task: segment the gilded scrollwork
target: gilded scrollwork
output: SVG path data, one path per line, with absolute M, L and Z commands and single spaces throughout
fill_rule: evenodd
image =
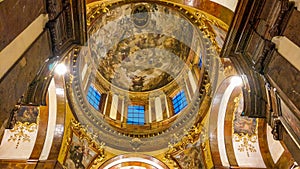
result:
M 35 123 L 23 122 L 18 121 L 14 126 L 14 128 L 9 131 L 13 133 L 9 138 L 8 141 L 11 141 L 16 142 L 16 150 L 20 144 L 20 142 L 30 142 L 31 140 L 30 135 L 27 134 L 30 133 L 37 131 L 37 124 Z
M 248 135 L 238 136 L 236 135 L 234 139 L 235 142 L 239 142 L 240 143 L 238 147 L 238 151 L 242 152 L 246 152 L 248 157 L 251 155 L 249 154 L 257 151 L 253 144 L 257 142 L 257 138 L 258 137 L 254 136 L 249 137 Z
M 198 148 L 203 149 L 206 147 L 204 140 L 205 140 L 207 136 L 206 135 L 205 129 L 201 123 L 197 123 L 189 130 L 184 130 L 185 134 L 181 139 L 179 142 L 173 144 L 171 143 L 168 144 L 168 150 L 165 154 L 164 158 L 164 162 L 176 168 L 178 167 L 178 163 L 180 163 L 176 158 L 176 156 L 180 156 L 183 154 L 187 154 L 182 152 L 185 152 L 183 151 L 194 152 L 191 154 L 195 154 L 195 151 L 200 156 L 202 155 L 201 151 L 200 153 Z M 198 162 L 195 162 L 195 164 L 190 163 L 190 165 L 192 165 L 195 167 L 199 167 Z M 186 161 L 182 162 L 186 164 Z M 187 167 L 191 167 L 193 166 L 189 166 Z
M 79 167 L 90 168 L 97 168 L 97 167 L 105 158 L 105 151 L 104 149 L 105 143 L 101 142 L 99 143 L 95 141 L 96 136 L 92 133 L 88 131 L 87 127 L 82 125 L 78 122 L 76 120 L 72 119 L 70 126 L 72 133 L 67 139 L 68 143 L 67 143 L 69 147 L 68 150 L 64 164 L 64 168 L 70 168 L 74 167 L 81 168 Z
M 96 5 L 96 10 L 94 6 L 93 7 L 89 7 L 88 5 L 87 9 L 87 13 L 92 12 L 88 15 L 89 17 L 87 19 L 87 25 L 89 26 L 94 19 L 101 14 L 109 12 L 109 8 L 107 8 L 107 4 L 104 2 L 102 2 Z
M 17 105 L 14 111 L 13 117 L 11 121 L 10 127 L 13 128 L 9 131 L 13 134 L 9 137 L 8 141 L 11 141 L 16 142 L 16 149 L 17 149 L 21 142 L 30 142 L 32 138 L 31 137 L 29 133 L 32 133 L 37 131 L 37 127 L 39 123 L 39 108 L 35 106 L 34 106 Z

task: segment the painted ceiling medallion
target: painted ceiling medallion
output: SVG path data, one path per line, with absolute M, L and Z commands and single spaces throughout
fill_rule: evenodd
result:
M 141 28 L 142 28 L 148 24 L 150 16 L 150 12 L 146 5 L 140 4 L 142 5 L 138 5 L 134 7 L 133 6 L 132 13 L 132 18 L 134 23 L 136 27 Z

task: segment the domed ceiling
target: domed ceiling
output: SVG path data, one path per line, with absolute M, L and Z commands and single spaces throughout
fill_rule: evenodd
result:
M 89 30 L 90 37 L 89 42 L 90 50 L 98 71 L 104 78 L 112 84 L 120 88 L 130 91 L 141 92 L 154 90 L 166 85 L 176 78 L 186 64 L 190 51 L 195 52 L 189 48 L 197 46 L 191 46 L 193 35 L 197 34 L 192 24 L 183 16 L 175 10 L 165 6 L 153 3 L 137 3 L 133 4 L 126 4 L 113 8 L 93 22 Z
M 109 3 L 93 2 L 87 7 L 88 41 L 87 46 L 81 48 L 73 53 L 74 57 L 72 87 L 68 89 L 71 104 L 78 121 L 82 124 L 88 126 L 89 131 L 95 134 L 97 141 L 105 143 L 107 147 L 115 150 L 127 152 L 153 152 L 168 148 L 169 143 L 175 143 L 181 138 L 205 116 L 210 103 L 206 98 L 205 109 L 201 106 L 206 97 L 215 89 L 218 77 L 219 62 L 217 54 L 223 42 L 224 34 L 221 26 L 199 11 L 181 7 L 172 3 L 155 1 L 141 2 L 122 1 Z M 213 32 L 218 29 L 219 34 Z

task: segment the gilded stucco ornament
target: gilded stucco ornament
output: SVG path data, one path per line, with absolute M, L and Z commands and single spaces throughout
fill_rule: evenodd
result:
M 23 122 L 23 123 L 18 121 L 14 126 L 14 128 L 9 131 L 13 133 L 9 138 L 8 141 L 11 141 L 16 142 L 16 150 L 20 144 L 20 142 L 30 142 L 31 140 L 30 135 L 26 134 L 29 133 L 31 133 L 36 131 L 37 129 L 37 124 L 35 123 Z
M 74 133 L 79 139 L 79 143 L 80 142 L 84 145 L 90 147 L 90 150 L 93 150 L 95 153 L 95 157 L 89 162 L 90 164 L 88 165 L 90 169 L 96 168 L 100 164 L 98 163 L 102 163 L 106 156 L 105 153 L 105 147 L 104 149 L 105 143 L 103 142 L 98 143 L 95 139 L 97 136 L 94 134 L 88 131 L 88 126 L 84 126 L 80 124 L 80 123 L 73 119 L 72 119 L 70 127 L 71 127 L 72 133 L 67 140 L 68 140 L 68 144 L 69 146 L 73 144 L 74 140 L 73 141 L 74 136 L 73 138 Z M 68 168 L 67 163 L 66 161 L 64 167 L 66 169 Z
M 240 111 L 242 103 L 243 102 L 242 97 L 242 93 L 241 95 L 235 98 L 234 101 L 235 105 L 234 106 L 234 110 L 233 131 L 233 137 L 235 142 L 238 143 L 238 151 L 241 152 L 245 152 L 249 158 L 251 153 L 257 152 L 256 148 L 255 148 L 254 144 L 256 144 L 258 140 L 258 136 L 257 132 L 258 130 L 257 120 L 255 119 L 250 118 L 241 116 L 241 112 Z M 244 127 L 238 127 L 242 125 Z
M 197 123 L 189 130 L 184 130 L 185 132 L 185 136 L 183 136 L 179 142 L 172 144 L 173 143 L 168 143 L 168 149 L 165 154 L 164 158 L 164 162 L 174 167 L 175 168 L 179 167 L 178 166 L 177 162 L 174 157 L 175 156 L 181 152 L 187 149 L 188 149 L 189 146 L 197 144 L 198 146 L 197 142 L 201 143 L 200 144 L 201 149 L 205 149 L 206 147 L 204 139 L 205 140 L 206 140 L 208 136 L 206 134 L 206 130 L 202 124 L 201 123 Z
M 13 118 L 11 122 L 10 126 L 12 129 L 10 131 L 11 135 L 8 139 L 8 141 L 16 142 L 16 149 L 18 148 L 21 142 L 30 142 L 32 138 L 31 139 L 30 133 L 33 133 L 37 131 L 37 129 L 39 122 L 39 108 L 32 106 L 26 106 L 16 105 L 16 108 L 14 112 Z

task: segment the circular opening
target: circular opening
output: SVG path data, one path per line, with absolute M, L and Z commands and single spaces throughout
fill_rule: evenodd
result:
M 109 160 L 102 165 L 99 169 L 169 169 L 166 165 L 157 159 L 151 156 L 140 154 L 127 154 L 123 155 L 120 155 Z

